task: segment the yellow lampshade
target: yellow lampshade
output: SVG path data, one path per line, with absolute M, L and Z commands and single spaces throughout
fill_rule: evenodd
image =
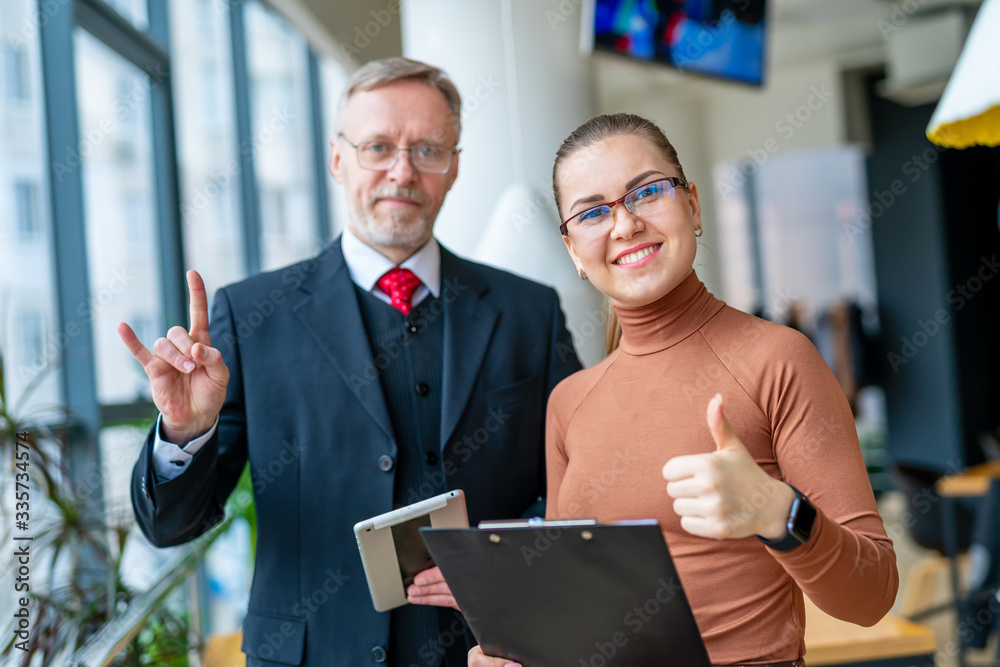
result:
M 984 0 L 946 88 L 926 130 L 927 137 L 938 145 L 956 148 L 964 148 L 975 145 L 1000 146 L 1000 0 Z

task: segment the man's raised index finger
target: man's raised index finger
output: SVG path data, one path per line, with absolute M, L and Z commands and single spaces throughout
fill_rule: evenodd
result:
M 208 333 L 208 326 L 209 322 L 207 296 L 202 277 L 194 270 L 188 270 L 186 275 L 189 289 L 190 313 L 190 328 L 189 333 L 194 340 L 210 346 L 210 339 Z

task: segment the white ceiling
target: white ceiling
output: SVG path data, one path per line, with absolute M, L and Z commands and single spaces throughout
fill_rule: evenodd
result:
M 787 67 L 794 67 L 816 61 L 834 59 L 844 68 L 864 67 L 884 62 L 884 38 L 879 21 L 892 25 L 894 10 L 898 18 L 902 7 L 919 6 L 918 12 L 933 11 L 937 7 L 962 5 L 977 6 L 982 0 L 771 0 L 769 11 L 767 68 L 770 74 Z M 359 29 L 372 21 L 374 12 L 383 12 L 394 2 L 397 8 L 401 0 L 268 0 L 296 24 L 318 48 L 346 63 L 352 58 L 358 64 L 374 59 L 401 54 L 402 49 L 398 15 L 361 49 L 357 49 Z M 647 92 L 683 81 L 696 91 L 700 88 L 711 90 L 725 84 L 683 76 L 668 68 L 600 54 L 594 56 L 596 81 L 601 94 L 633 94 Z M 345 51 L 343 43 L 351 47 Z

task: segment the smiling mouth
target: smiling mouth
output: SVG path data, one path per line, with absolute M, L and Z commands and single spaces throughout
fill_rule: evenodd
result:
M 613 264 L 620 266 L 630 265 L 640 263 L 646 263 L 642 261 L 659 251 L 663 244 L 661 243 L 643 247 L 639 250 L 621 257 L 613 261 Z

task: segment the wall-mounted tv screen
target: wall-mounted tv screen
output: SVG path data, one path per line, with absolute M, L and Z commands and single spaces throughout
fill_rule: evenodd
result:
M 614 52 L 636 59 L 670 65 L 678 69 L 759 86 L 763 84 L 766 28 L 766 0 L 596 0 L 594 18 L 594 50 Z

